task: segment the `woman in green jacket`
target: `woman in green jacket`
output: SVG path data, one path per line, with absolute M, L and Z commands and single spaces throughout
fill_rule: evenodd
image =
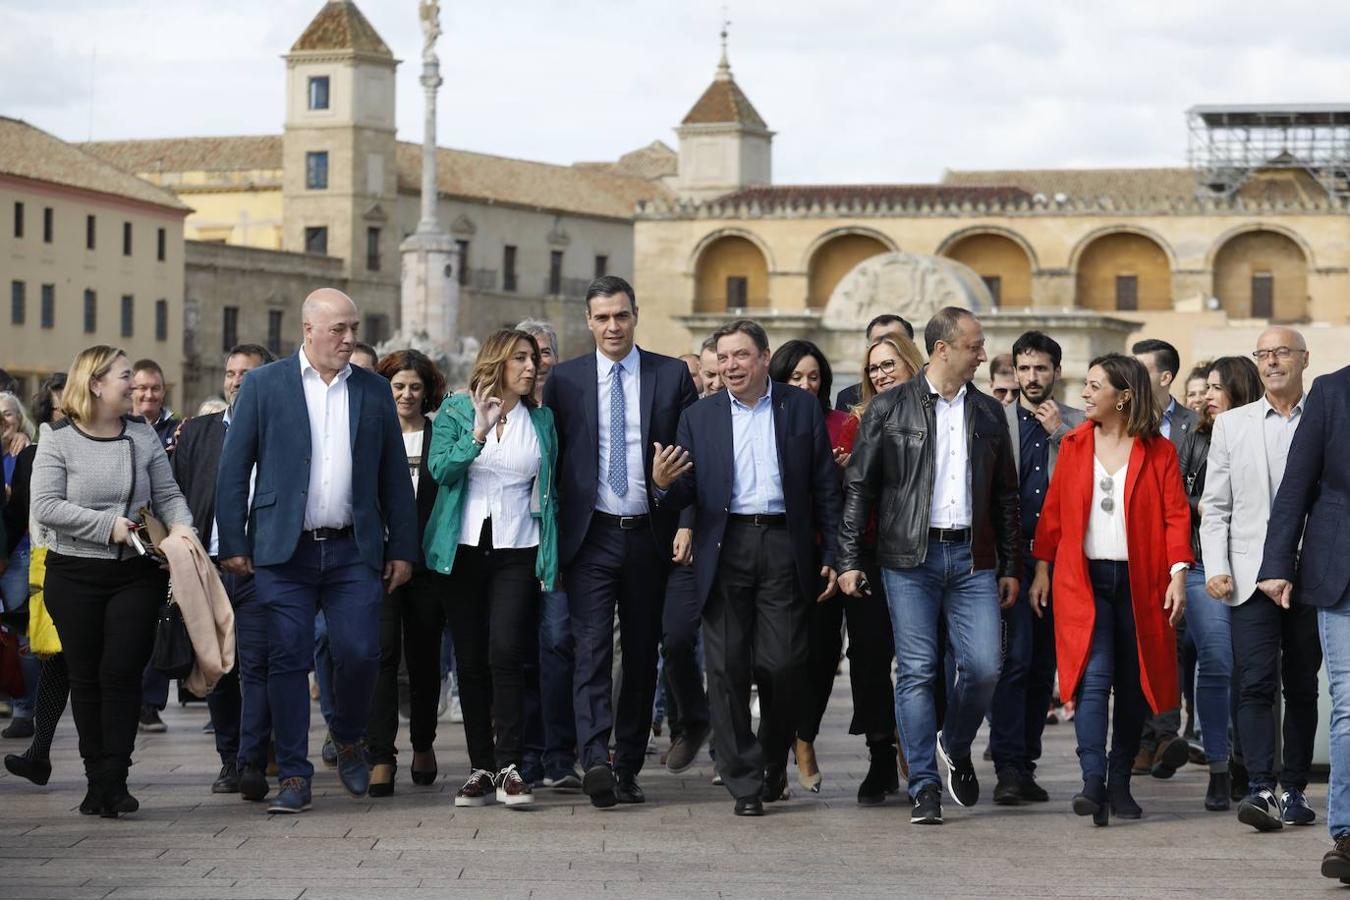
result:
M 445 604 L 457 661 L 465 731 L 472 772 L 455 797 L 456 806 L 482 806 L 494 799 L 513 807 L 533 803 L 532 790 L 516 770 L 522 761 L 526 658 L 536 648 L 540 590 L 553 590 L 557 579 L 555 462 L 557 438 L 551 410 L 536 406 L 532 395 L 541 355 L 534 337 L 520 330 L 501 330 L 486 338 L 470 378 L 470 392 L 446 398 L 434 423 L 427 471 L 442 487 L 423 538 L 427 567 L 452 576 L 452 590 Z

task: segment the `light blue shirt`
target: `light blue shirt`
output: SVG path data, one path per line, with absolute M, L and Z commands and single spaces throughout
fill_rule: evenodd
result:
M 736 514 L 785 513 L 785 507 L 774 424 L 772 400 L 772 384 L 771 380 L 765 394 L 750 407 L 729 395 L 732 424 L 733 456 L 733 481 L 729 512 Z
M 641 434 L 640 354 L 635 344 L 628 354 L 620 363 L 624 368 L 620 376 L 624 396 L 625 428 L 625 448 L 610 448 L 610 393 L 615 363 L 596 350 L 597 367 L 598 459 L 596 509 L 612 515 L 631 516 L 648 514 L 648 504 Z M 625 497 L 619 497 L 608 483 L 609 459 L 612 452 L 625 452 L 628 489 Z

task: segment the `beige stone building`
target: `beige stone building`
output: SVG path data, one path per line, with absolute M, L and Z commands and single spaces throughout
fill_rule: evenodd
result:
M 78 351 L 95 344 L 121 346 L 134 358 L 153 357 L 163 366 L 171 395 L 182 379 L 184 252 L 183 223 L 190 209 L 178 198 L 24 122 L 0 116 L 0 280 L 10 301 L 0 313 L 0 365 L 21 380 L 26 397 L 48 373 L 67 370 Z

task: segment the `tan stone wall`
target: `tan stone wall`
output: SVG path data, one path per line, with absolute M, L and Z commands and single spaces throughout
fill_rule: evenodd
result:
M 729 306 L 727 279 L 733 277 L 747 278 L 746 308 L 764 309 L 772 307 L 769 294 L 767 264 L 759 248 L 747 239 L 733 235 L 718 239 L 701 251 L 698 263 L 696 281 L 695 309 L 699 312 L 725 311 Z
M 830 239 L 815 250 L 811 258 L 808 277 L 809 291 L 807 302 L 809 307 L 817 309 L 824 307 L 841 279 L 859 263 L 866 259 L 889 251 L 889 247 L 873 236 L 861 234 L 845 234 Z
M 1031 265 L 1025 251 L 1014 241 L 1002 235 L 986 233 L 972 235 L 959 239 L 943 252 L 944 255 L 968 266 L 983 278 L 999 278 L 998 306 L 1005 309 L 1018 309 L 1030 307 L 1032 297 L 1032 274 Z
M 1284 235 L 1269 231 L 1254 231 L 1237 235 L 1224 244 L 1215 257 L 1214 268 L 1213 292 L 1229 315 L 1235 318 L 1249 318 L 1253 316 L 1253 279 L 1258 273 L 1270 276 L 1273 282 L 1273 318 L 1284 321 L 1294 321 L 1306 318 L 1308 313 L 1308 283 L 1307 264 L 1302 251 L 1294 241 Z
M 132 358 L 154 357 L 165 370 L 169 404 L 176 408 L 181 401 L 184 245 L 183 213 L 115 197 L 0 176 L 0 335 L 0 366 L 24 380 L 25 392 L 34 389 L 39 379 L 55 371 L 66 371 L 77 352 L 96 344 L 120 345 Z M 84 330 L 84 291 L 94 290 L 97 307 L 96 328 L 91 334 Z M 51 328 L 42 327 L 42 285 L 54 286 L 54 320 Z M 24 322 L 13 322 L 12 283 L 24 283 Z M 163 340 L 156 339 L 156 302 L 160 299 L 167 302 L 168 328 Z M 133 297 L 132 331 L 129 337 L 122 332 L 122 296 Z M 15 202 L 24 203 L 24 235 L 14 237 L 13 212 Z M 52 242 L 43 242 L 43 208 L 53 209 Z M 86 249 L 86 218 L 96 216 L 95 249 Z M 123 255 L 123 222 L 132 224 L 132 254 Z M 157 260 L 157 230 L 165 229 L 165 260 Z
M 1135 233 L 1111 233 L 1094 239 L 1083 251 L 1078 261 L 1076 306 L 1103 312 L 1119 310 L 1120 279 L 1132 278 L 1135 283 L 1137 310 L 1166 310 L 1172 307 L 1172 284 L 1167 255 L 1155 241 Z

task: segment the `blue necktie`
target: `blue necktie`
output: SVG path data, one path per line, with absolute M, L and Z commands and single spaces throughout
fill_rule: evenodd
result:
M 628 477 L 626 461 L 626 423 L 625 398 L 622 381 L 623 364 L 616 364 L 611 371 L 609 455 L 607 478 L 608 484 L 617 496 L 625 497 L 628 490 Z

